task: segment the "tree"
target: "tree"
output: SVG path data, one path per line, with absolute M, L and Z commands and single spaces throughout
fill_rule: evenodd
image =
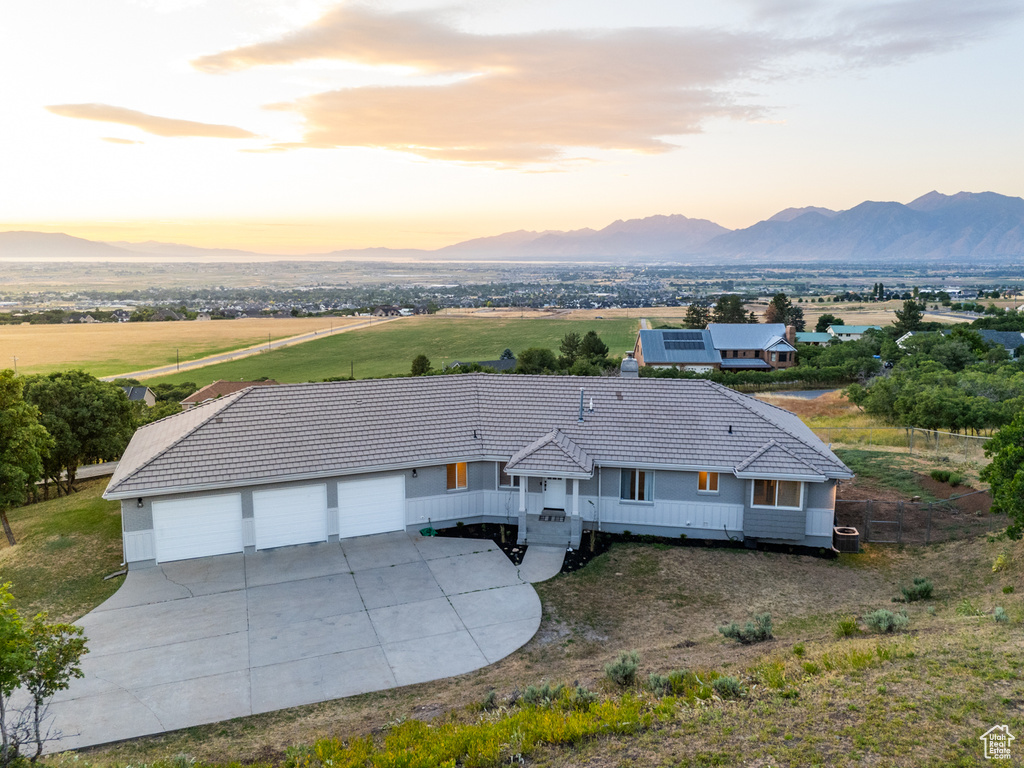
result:
M 0 586 L 0 739 L 0 768 L 6 768 L 27 757 L 34 764 L 41 754 L 45 743 L 59 737 L 45 728 L 48 704 L 53 695 L 68 688 L 71 679 L 83 677 L 80 665 L 81 658 L 87 651 L 82 629 L 69 624 L 47 624 L 45 614 L 38 614 L 27 624 L 11 604 L 13 600 L 8 583 Z M 20 687 L 32 697 L 30 703 L 20 711 L 11 709 L 11 694 Z M 30 755 L 22 755 L 22 747 L 34 743 L 34 752 Z
M 421 376 L 429 373 L 432 364 L 425 354 L 419 354 L 413 359 L 411 367 L 411 376 Z
M 9 369 L 0 372 L 0 521 L 9 544 L 14 547 L 16 541 L 7 517 L 7 509 L 25 503 L 27 489 L 43 476 L 43 458 L 49 450 L 52 442 L 49 435 L 38 419 L 39 412 L 36 407 L 24 401 L 22 381 Z
M 742 300 L 740 296 L 733 294 L 728 294 L 720 297 L 714 307 L 712 315 L 714 323 L 743 323 L 748 322 L 748 317 L 744 309 Z
M 903 302 L 903 308 L 895 310 L 896 321 L 894 324 L 896 331 L 901 335 L 911 331 L 919 330 L 922 324 L 923 314 L 919 305 L 915 299 L 908 299 Z
M 1024 530 L 1024 410 L 1021 410 L 1009 425 L 1003 426 L 985 446 L 985 455 L 992 457 L 991 463 L 981 470 L 981 479 L 990 484 L 993 501 L 991 509 L 993 513 L 1007 514 L 1010 521 L 1006 534 L 1013 539 L 1020 539 Z
M 795 305 L 783 292 L 774 295 L 764 314 L 765 323 L 781 323 L 787 326 L 793 325 L 798 332 L 803 332 L 806 324 L 802 308 Z
M 515 359 L 513 352 L 510 348 L 506 348 L 501 354 L 499 360 L 511 360 Z
M 830 325 L 844 325 L 845 323 L 841 318 L 830 313 L 825 313 L 818 318 L 815 327 L 815 332 L 821 333 L 826 332 Z
M 685 324 L 687 328 L 694 329 L 704 329 L 711 320 L 711 309 L 706 305 L 694 302 L 689 305 L 685 317 Z
M 39 408 L 39 420 L 53 438 L 54 443 L 43 463 L 45 477 L 57 484 L 58 492 L 71 493 L 78 466 L 90 461 L 119 459 L 134 431 L 131 406 L 122 390 L 116 385 L 100 381 L 80 369 L 27 378 L 24 391 L 25 400 Z
M 552 350 L 544 348 L 529 348 L 521 352 L 517 361 L 516 372 L 523 374 L 533 374 L 552 373 L 558 369 L 558 362 Z
M 559 362 L 563 368 L 570 368 L 580 355 L 582 339 L 578 333 L 574 332 L 568 332 L 563 338 L 559 348 L 561 355 Z
M 588 362 L 595 364 L 602 364 L 607 357 L 609 350 L 608 346 L 602 341 L 596 331 L 590 330 L 584 336 L 580 346 L 580 357 Z

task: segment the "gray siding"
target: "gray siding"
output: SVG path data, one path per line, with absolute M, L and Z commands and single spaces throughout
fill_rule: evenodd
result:
M 417 477 L 413 479 L 411 470 L 405 472 L 406 478 L 406 498 L 417 498 L 445 494 L 447 486 L 447 471 L 445 465 L 422 467 L 417 469 Z
M 834 509 L 835 503 L 835 480 L 829 480 L 824 483 L 805 483 L 805 507 L 821 509 Z
M 805 537 L 806 523 L 806 513 L 802 510 L 788 510 L 753 508 L 748 508 L 744 511 L 743 532 L 746 537 L 769 539 L 796 540 L 801 540 Z
M 121 500 L 122 526 L 123 531 L 130 532 L 149 530 L 153 528 L 152 506 L 149 499 L 143 498 L 143 508 L 138 508 L 136 499 Z
M 468 464 L 467 471 L 469 490 L 496 490 L 496 471 L 494 462 L 473 462 Z

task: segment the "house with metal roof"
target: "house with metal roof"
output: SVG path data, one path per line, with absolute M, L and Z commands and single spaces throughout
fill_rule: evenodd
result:
M 826 332 L 833 337 L 841 341 L 858 340 L 869 330 L 881 330 L 881 327 L 876 325 L 829 325 Z
M 641 329 L 633 352 L 640 366 L 673 367 L 702 374 L 714 370 L 772 370 L 789 367 L 796 364 L 796 329 L 780 324 L 711 324 L 704 330 Z
M 802 547 L 831 547 L 836 482 L 853 474 L 795 415 L 706 380 L 468 374 L 460 375 L 251 387 L 138 429 L 103 495 L 121 502 L 125 560 L 132 569 L 169 561 L 398 531 L 484 522 L 517 525 L 520 544 L 578 545 L 583 529 L 787 544 Z
M 796 332 L 796 342 L 816 346 L 827 346 L 836 338 L 827 332 Z

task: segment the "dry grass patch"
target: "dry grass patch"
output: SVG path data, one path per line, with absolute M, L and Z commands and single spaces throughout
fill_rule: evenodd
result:
M 277 340 L 314 331 L 365 321 L 365 318 L 253 318 L 248 319 L 202 322 L 198 321 L 4 326 L 5 349 L 18 357 L 19 373 L 46 373 L 79 367 L 96 376 L 112 375 L 175 363 L 178 352 L 182 362 L 266 343 L 268 338 Z

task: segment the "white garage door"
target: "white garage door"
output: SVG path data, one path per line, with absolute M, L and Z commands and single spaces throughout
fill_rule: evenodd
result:
M 345 538 L 401 530 L 405 530 L 405 475 L 394 476 L 344 481 L 338 483 L 340 537 Z
M 253 492 L 253 501 L 255 524 L 255 542 L 257 550 L 291 545 L 327 541 L 327 490 L 324 484 L 259 491 Z
M 156 558 L 158 562 L 164 562 L 238 552 L 243 551 L 242 526 L 242 507 L 240 494 L 227 494 L 153 502 L 153 518 Z

